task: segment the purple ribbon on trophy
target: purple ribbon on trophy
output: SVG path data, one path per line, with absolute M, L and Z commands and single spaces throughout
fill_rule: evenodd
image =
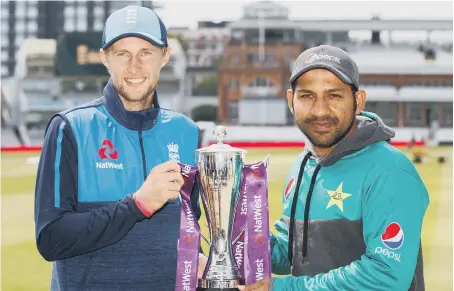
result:
M 249 285 L 261 280 L 271 278 L 270 236 L 269 221 L 268 193 L 267 176 L 267 164 L 268 158 L 265 161 L 251 165 L 247 165 L 243 168 L 245 181 L 244 186 L 244 192 L 247 197 L 247 215 L 245 229 L 244 268 L 244 274 L 245 284 Z M 242 221 L 237 223 L 243 223 Z
M 181 206 L 180 209 L 180 228 L 178 244 L 178 252 L 176 282 L 175 290 L 180 290 L 189 291 L 196 290 L 197 286 L 197 275 L 200 240 L 200 228 L 196 217 L 191 205 L 191 194 L 195 179 L 197 168 L 187 165 L 180 164 L 181 172 L 184 180 L 184 184 L 180 191 Z
M 243 167 L 239 199 L 236 207 L 232 241 L 234 254 L 237 270 L 237 277 L 244 279 L 246 284 L 251 284 L 263 279 L 271 278 L 269 228 L 269 218 L 267 176 L 267 160 Z
M 246 185 L 245 168 L 243 168 L 241 178 L 240 186 L 239 191 L 239 195 L 235 210 L 235 215 L 234 222 L 232 230 L 232 247 L 234 254 L 235 263 L 236 271 L 238 278 L 243 279 L 245 278 L 244 271 L 244 258 L 245 238 L 247 215 L 248 204 L 247 197 L 247 193 L 248 185 Z

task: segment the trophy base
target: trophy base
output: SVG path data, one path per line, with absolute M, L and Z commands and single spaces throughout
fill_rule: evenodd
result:
M 211 279 L 207 280 L 203 280 L 199 280 L 199 286 L 196 291 L 238 291 L 240 290 L 236 287 L 243 284 L 244 286 L 244 280 L 237 279 L 231 280 L 215 280 Z

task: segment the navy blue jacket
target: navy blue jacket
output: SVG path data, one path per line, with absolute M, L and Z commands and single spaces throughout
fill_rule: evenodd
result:
M 159 107 L 156 91 L 154 97 L 154 108 L 138 112 L 126 111 L 110 81 L 104 89 L 104 96 L 90 103 L 57 114 L 50 120 L 46 133 L 38 169 L 35 197 L 35 219 L 37 248 L 46 261 L 53 261 L 51 289 L 64 291 L 77 290 L 173 290 L 176 276 L 177 245 L 180 222 L 180 200 L 168 202 L 150 218 L 146 218 L 137 207 L 130 195 L 139 189 L 153 167 L 171 159 L 190 165 L 195 163 L 194 154 L 200 143 L 198 127 L 190 119 L 179 113 Z M 201 214 L 197 187 L 193 187 L 192 204 L 199 220 Z

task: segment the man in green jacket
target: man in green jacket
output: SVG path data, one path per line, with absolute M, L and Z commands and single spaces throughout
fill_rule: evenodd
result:
M 296 123 L 306 138 L 306 147 L 292 165 L 283 190 L 283 215 L 275 225 L 278 235 L 271 234 L 272 270 L 274 274 L 291 275 L 286 277 L 278 277 L 241 288 L 241 290 L 290 290 L 294 291 L 353 290 L 419 291 L 424 290 L 423 265 L 421 246 L 421 230 L 424 216 L 429 203 L 427 190 L 411 161 L 401 152 L 389 144 L 389 140 L 394 137 L 394 132 L 373 113 L 365 112 L 366 92 L 359 88 L 359 75 L 357 65 L 345 51 L 335 47 L 324 45 L 305 50 L 298 58 L 290 80 L 291 88 L 287 92 L 288 105 L 295 117 Z

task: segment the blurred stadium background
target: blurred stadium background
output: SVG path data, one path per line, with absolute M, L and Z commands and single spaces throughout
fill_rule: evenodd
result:
M 361 73 L 361 85 L 368 93 L 367 110 L 376 113 L 397 132 L 393 144 L 401 148 L 415 163 L 429 190 L 431 202 L 424 222 L 423 242 L 427 291 L 452 290 L 452 239 L 453 234 L 452 217 L 453 67 L 452 37 L 446 41 L 434 40 L 437 33 L 452 33 L 453 21 L 449 19 L 381 19 L 377 17 L 349 20 L 343 18 L 328 20 L 290 19 L 288 8 L 278 2 L 262 1 L 244 4 L 243 14 L 233 21 L 199 21 L 196 28 L 168 27 L 173 54 L 169 63 L 162 71 L 158 89 L 161 106 L 180 111 L 197 121 L 205 134 L 204 144 L 211 143 L 211 132 L 215 124 L 224 124 L 228 131 L 227 142 L 248 149 L 248 162 L 261 160 L 271 153 L 270 185 L 271 223 L 281 215 L 280 194 L 290 164 L 303 147 L 302 138 L 286 105 L 285 94 L 292 64 L 301 51 L 309 47 L 325 43 L 339 46 L 350 53 L 357 62 Z M 50 266 L 37 252 L 34 239 L 33 206 L 37 163 L 47 120 L 56 112 L 101 96 L 103 87 L 109 78 L 100 61 L 98 53 L 104 21 L 111 12 L 132 3 L 155 8 L 158 15 L 166 2 L 142 1 L 1 1 L 1 166 L 2 290 L 49 290 Z M 424 31 L 425 39 L 399 40 L 393 32 Z M 366 32 L 367 38 L 359 39 L 351 36 L 357 31 Z

